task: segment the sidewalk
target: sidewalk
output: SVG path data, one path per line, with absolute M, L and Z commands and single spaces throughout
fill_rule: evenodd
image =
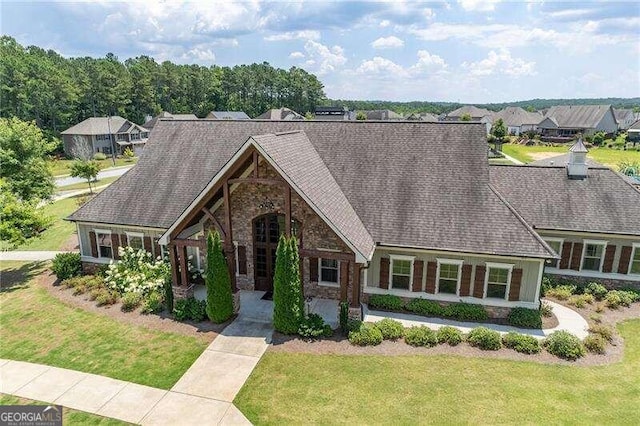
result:
M 0 251 L 0 261 L 45 261 L 52 260 L 57 254 L 62 253 L 67 253 L 64 251 Z
M 397 320 L 407 327 L 424 325 L 432 329 L 436 330 L 444 326 L 453 326 L 465 333 L 476 327 L 482 326 L 499 332 L 503 334 L 510 332 L 516 332 L 532 336 L 536 338 L 541 339 L 558 330 L 565 330 L 577 336 L 578 338 L 583 339 L 588 335 L 588 323 L 581 315 L 574 311 L 557 303 L 546 300 L 545 302 L 553 307 L 553 312 L 559 321 L 559 325 L 555 328 L 539 330 L 533 329 L 524 329 L 511 326 L 468 322 L 463 322 L 438 318 L 432 318 L 409 314 L 369 310 L 365 307 L 363 322 L 375 322 L 385 318 L 391 318 Z

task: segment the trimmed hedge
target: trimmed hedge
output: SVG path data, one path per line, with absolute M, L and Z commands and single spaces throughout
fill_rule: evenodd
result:
M 451 346 L 455 346 L 461 343 L 464 338 L 462 332 L 458 329 L 454 327 L 450 326 L 444 326 L 439 329 L 436 334 L 437 334 L 438 343 L 442 344 L 446 343 Z
M 412 346 L 417 347 L 432 347 L 438 345 L 438 340 L 437 336 L 435 332 L 429 328 L 425 326 L 414 326 L 406 329 L 404 339 L 406 343 Z
M 584 356 L 586 352 L 583 344 L 578 337 L 564 330 L 555 331 L 544 340 L 543 345 L 547 350 L 550 353 L 564 359 L 571 360 L 575 360 Z
M 57 253 L 52 262 L 51 269 L 59 280 L 65 280 L 81 274 L 82 268 L 81 257 L 79 253 Z
M 452 303 L 444 308 L 445 310 L 444 316 L 461 321 L 484 321 L 488 319 L 488 314 L 485 308 L 480 305 L 464 303 Z
M 382 334 L 384 340 L 396 340 L 402 338 L 404 334 L 404 328 L 402 324 L 398 321 L 389 318 L 385 318 L 375 323 L 375 326 L 379 329 Z
M 445 309 L 441 305 L 434 301 L 423 299 L 412 299 L 405 305 L 405 309 L 410 312 L 425 316 L 444 316 Z
M 298 330 L 298 334 L 302 337 L 313 339 L 320 337 L 331 337 L 333 333 L 330 325 L 326 324 L 321 316 L 317 314 L 312 313 L 307 316 L 301 320 Z
M 401 298 L 397 296 L 393 295 L 370 295 L 368 304 L 371 308 L 376 309 L 381 309 L 398 311 L 403 309 L 404 304 Z
M 528 354 L 533 354 L 541 352 L 541 345 L 538 339 L 531 336 L 513 332 L 510 332 L 502 337 L 502 342 L 505 347 L 512 349 L 518 352 Z
M 542 321 L 541 314 L 540 310 L 529 309 L 525 308 L 517 307 L 512 309 L 508 316 L 508 320 L 509 324 L 516 327 L 525 328 L 542 329 Z
M 471 346 L 477 347 L 483 350 L 499 350 L 502 346 L 500 334 L 497 331 L 491 330 L 485 327 L 477 327 L 472 329 L 468 335 L 467 340 Z
M 351 344 L 359 346 L 372 346 L 379 345 L 383 340 L 382 334 L 378 328 L 372 324 L 366 323 L 362 323 L 359 329 L 355 331 L 350 331 L 348 338 Z
M 177 300 L 174 305 L 174 309 L 173 313 L 176 320 L 180 321 L 191 320 L 196 322 L 200 322 L 204 320 L 206 316 L 206 301 L 199 301 L 192 297 L 190 298 Z
M 601 300 L 607 295 L 608 291 L 603 285 L 597 282 L 591 282 L 586 285 L 584 292 L 586 294 L 590 294 L 594 296 L 596 300 Z

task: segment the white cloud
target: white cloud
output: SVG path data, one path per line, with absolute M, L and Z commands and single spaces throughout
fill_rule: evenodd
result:
M 307 57 L 311 58 L 306 63 L 307 67 L 312 68 L 311 72 L 315 72 L 319 75 L 323 75 L 333 71 L 345 64 L 347 60 L 342 47 L 336 45 L 330 48 L 318 42 L 309 39 L 305 44 L 304 48 L 307 53 Z
M 507 49 L 501 49 L 498 51 L 490 51 L 487 57 L 481 61 L 468 63 L 464 62 L 461 67 L 465 69 L 473 76 L 487 76 L 495 74 L 505 74 L 511 76 L 527 76 L 535 74 L 535 62 L 527 62 L 519 58 L 513 58 Z
M 377 56 L 370 60 L 363 61 L 360 66 L 356 69 L 356 73 L 369 75 L 392 74 L 399 76 L 403 76 L 407 74 L 403 67 L 397 64 L 392 61 L 382 57 Z
M 431 54 L 425 50 L 419 50 L 417 53 L 418 59 L 417 63 L 410 67 L 409 71 L 414 74 L 418 75 L 434 73 L 440 73 L 444 71 L 447 67 L 447 65 L 443 58 L 437 55 Z
M 300 39 L 305 40 L 320 40 L 320 32 L 312 30 L 304 30 L 302 31 L 285 32 L 283 33 L 277 34 L 264 37 L 265 41 L 288 41 Z
M 390 25 L 390 21 L 385 19 L 380 21 L 379 26 L 383 28 L 388 27 Z
M 364 74 L 372 76 L 377 75 L 385 75 L 390 78 L 415 79 L 420 79 L 442 73 L 446 71 L 447 65 L 445 61 L 438 55 L 432 54 L 425 50 L 420 50 L 416 53 L 418 59 L 416 63 L 406 68 L 388 59 L 378 56 L 371 59 L 363 61 L 359 67 L 355 71 L 359 74 Z
M 462 8 L 467 11 L 489 12 L 495 10 L 495 5 L 501 1 L 499 0 L 459 0 L 458 2 Z
M 209 63 L 213 63 L 215 60 L 215 54 L 211 49 L 195 47 L 184 53 L 181 57 L 182 61 L 187 62 L 191 62 L 202 63 L 204 62 Z
M 376 49 L 399 48 L 404 46 L 404 41 L 394 36 L 387 37 L 382 37 L 378 39 L 371 43 L 371 46 Z
M 289 58 L 294 59 L 300 59 L 305 57 L 304 53 L 303 53 L 299 51 L 295 51 L 291 53 L 290 52 Z

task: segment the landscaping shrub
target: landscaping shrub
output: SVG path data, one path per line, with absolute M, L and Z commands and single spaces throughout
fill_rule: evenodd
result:
M 174 298 L 171 279 L 167 277 L 163 283 L 164 301 L 167 308 L 168 312 L 173 312 L 174 306 Z
M 358 331 L 362 325 L 362 321 L 355 319 L 348 319 L 347 324 L 347 334 L 352 331 Z
M 601 335 L 597 334 L 589 334 L 584 340 L 583 344 L 586 349 L 587 350 L 592 353 L 599 354 L 605 354 L 606 350 L 606 340 Z
M 200 322 L 204 320 L 206 316 L 206 302 L 197 300 L 192 297 L 185 299 L 181 299 L 175 302 L 173 311 L 175 319 L 179 321 L 191 320 L 196 322 Z
M 604 312 L 605 308 L 605 304 L 604 303 L 600 303 L 596 305 L 595 310 L 597 313 L 601 313 Z
M 348 326 L 349 320 L 349 304 L 346 300 L 339 303 L 339 322 L 341 330 L 343 334 L 347 335 L 350 330 Z
M 518 352 L 528 354 L 533 354 L 541 352 L 541 345 L 538 339 L 531 336 L 513 332 L 511 332 L 502 337 L 502 342 L 506 348 L 510 348 Z
M 51 269 L 59 280 L 65 280 L 72 277 L 81 275 L 82 270 L 81 257 L 79 253 L 58 253 L 52 261 L 52 265 Z
M 93 155 L 93 159 L 96 160 L 100 161 L 101 160 L 106 160 L 107 156 L 103 153 L 98 152 Z
M 542 322 L 541 313 L 539 310 L 517 307 L 512 309 L 508 316 L 508 321 L 510 325 L 517 327 L 538 329 L 542 328 Z
M 112 305 L 118 302 L 119 295 L 115 292 L 106 288 L 94 288 L 95 295 L 92 291 L 92 297 L 95 296 L 96 306 Z
M 359 346 L 372 346 L 379 345 L 383 340 L 383 336 L 379 329 L 372 324 L 366 323 L 362 323 L 359 329 L 350 332 L 348 338 L 351 344 Z
M 609 291 L 603 285 L 597 282 L 591 282 L 586 285 L 585 290 L 584 289 L 585 294 L 590 294 L 594 296 L 596 300 L 603 300 L 606 295 Z
M 488 319 L 488 314 L 484 307 L 480 305 L 463 303 L 453 303 L 444 308 L 444 316 L 461 321 L 484 321 Z
M 436 302 L 430 300 L 420 299 L 411 299 L 405 306 L 406 310 L 420 315 L 429 316 L 444 316 L 445 310 L 441 305 Z
M 215 323 L 222 323 L 229 319 L 233 314 L 233 298 L 228 266 L 223 253 L 219 232 L 213 233 L 209 231 L 207 237 L 207 265 L 205 281 L 207 290 L 206 311 L 208 318 Z
M 302 295 L 302 290 L 300 282 L 299 262 L 297 242 L 294 236 L 287 240 L 283 233 L 280 238 L 276 253 L 276 264 L 274 278 L 274 288 L 273 297 L 274 307 L 273 322 L 275 330 L 285 334 L 294 334 L 298 332 L 299 325 L 304 315 L 304 303 Z
M 485 327 L 477 327 L 472 329 L 468 335 L 467 340 L 470 345 L 477 347 L 483 350 L 498 350 L 502 347 L 500 333 L 496 332 L 498 331 L 491 330 Z
M 170 280 L 170 267 L 168 262 L 159 259 L 154 260 L 151 254 L 142 249 L 137 251 L 130 247 L 123 248 L 118 247 L 120 260 L 109 265 L 109 269 L 106 272 L 105 282 L 109 288 L 116 291 L 121 295 L 132 292 L 139 293 L 144 296 L 153 291 L 158 291 L 162 289 L 166 280 Z
M 616 309 L 621 306 L 630 306 L 633 302 L 637 300 L 636 293 L 630 291 L 618 290 L 609 291 L 605 297 L 606 306 L 612 309 Z
M 389 318 L 385 318 L 375 323 L 375 326 L 379 329 L 382 334 L 384 340 L 396 340 L 400 338 L 404 335 L 404 328 L 402 324 L 398 321 Z
M 454 327 L 450 326 L 444 326 L 439 329 L 436 334 L 437 336 L 438 343 L 442 344 L 446 343 L 451 346 L 455 346 L 459 344 L 463 341 L 463 336 L 462 332 L 458 329 Z
M 438 345 L 438 340 L 437 336 L 435 332 L 429 328 L 425 326 L 415 326 L 409 328 L 405 330 L 404 339 L 406 343 L 412 346 L 417 347 L 432 347 Z
M 542 301 L 540 307 L 540 314 L 545 317 L 551 317 L 553 314 L 553 308 L 548 302 Z
M 144 314 L 157 313 L 162 311 L 163 305 L 163 297 L 162 293 L 158 292 L 152 292 L 144 298 L 141 311 Z
M 122 296 L 121 303 L 122 303 L 121 310 L 125 312 L 129 312 L 135 310 L 142 302 L 142 298 L 140 293 L 128 292 L 130 293 L 126 293 Z
M 595 324 L 590 326 L 588 330 L 590 333 L 599 335 L 607 341 L 612 342 L 615 334 L 614 329 L 608 326 L 601 324 Z
M 570 296 L 567 303 L 578 308 L 584 308 L 588 304 L 594 303 L 595 299 L 593 295 L 588 293 L 576 295 Z
M 598 324 L 602 322 L 602 315 L 600 314 L 595 313 L 590 315 L 590 319 L 595 323 Z
M 104 287 L 104 282 L 102 278 L 98 276 L 90 275 L 85 276 L 78 276 L 66 279 L 60 284 L 67 288 L 73 288 L 73 295 L 78 295 L 83 294 L 93 289 L 98 288 Z
M 577 288 L 577 286 L 569 284 L 565 284 L 546 290 L 546 296 L 555 298 L 559 300 L 566 300 L 574 294 Z
M 585 349 L 583 344 L 578 337 L 564 330 L 555 331 L 544 340 L 543 345 L 548 352 L 561 358 L 569 360 L 575 360 L 585 355 Z
M 556 283 L 554 278 L 547 275 L 544 275 L 542 279 L 541 288 L 541 295 L 543 296 L 547 295 L 548 290 L 553 289 L 551 288 L 555 287 Z
M 74 287 L 72 294 L 75 295 L 80 295 L 85 293 L 89 290 L 88 289 L 85 285 L 78 285 Z
M 383 309 L 388 310 L 399 311 L 403 309 L 403 302 L 401 298 L 397 296 L 393 295 L 370 295 L 369 298 L 368 306 L 373 309 Z
M 301 320 L 298 330 L 298 334 L 302 337 L 313 339 L 320 337 L 332 337 L 333 331 L 329 325 L 325 323 L 323 319 L 320 315 L 311 313 L 307 316 Z

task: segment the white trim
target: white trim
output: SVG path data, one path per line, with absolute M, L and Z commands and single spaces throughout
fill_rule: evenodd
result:
M 393 290 L 393 262 L 397 260 L 398 261 L 410 261 L 410 268 L 408 288 L 409 292 L 411 290 L 413 281 L 414 266 L 415 256 L 399 255 L 393 255 L 389 255 L 390 260 L 389 271 L 389 288 Z
M 549 243 L 550 242 L 556 242 L 560 243 L 560 252 L 557 253 L 560 258 L 556 259 L 552 259 L 555 260 L 558 266 L 561 260 L 561 253 L 565 239 L 563 238 L 553 237 L 549 237 L 541 236 L 545 241 L 549 247 L 551 247 Z
M 632 243 L 632 250 L 630 256 L 629 266 L 628 267 L 627 274 L 633 276 L 640 276 L 640 273 L 632 273 L 631 270 L 633 265 L 634 259 L 634 254 L 636 250 L 640 250 L 640 243 Z
M 388 246 L 379 244 L 376 248 L 376 250 L 381 250 L 381 252 L 395 251 L 427 253 L 431 254 L 449 256 L 456 255 L 454 256 L 488 258 L 486 257 L 498 258 L 507 260 L 520 261 L 526 260 L 537 261 L 541 259 L 547 259 L 542 257 L 522 257 L 501 255 L 488 253 L 484 254 L 480 253 L 463 252 L 455 251 L 447 251 L 424 248 L 417 248 L 406 246 L 406 247 L 395 245 L 397 246 Z
M 578 271 L 570 269 L 563 269 L 549 268 L 545 270 L 546 273 L 554 275 L 560 275 L 580 277 L 588 278 L 603 279 L 608 279 L 625 281 L 629 281 L 640 282 L 640 277 L 636 274 L 632 274 L 608 273 L 604 273 L 593 271 L 586 270 L 582 271 Z
M 96 239 L 96 244 L 98 259 L 107 259 L 107 257 L 101 255 L 98 235 L 109 235 L 109 240 L 111 244 L 110 245 L 112 253 L 111 252 L 111 257 L 108 257 L 108 259 L 113 259 L 114 257 L 114 252 L 113 241 L 111 237 L 113 231 L 109 230 L 99 229 L 94 228 L 93 231 L 95 233 Z M 115 249 L 118 250 L 117 246 Z
M 131 225 L 115 224 L 95 222 L 75 221 L 77 224 L 91 226 L 108 226 L 116 228 L 127 229 L 138 229 L 156 231 L 164 232 L 167 230 L 164 228 L 147 227 Z
M 542 236 L 543 240 L 546 234 L 551 234 L 567 236 L 592 237 L 598 238 L 617 239 L 633 239 L 637 240 L 640 234 L 631 234 L 609 233 L 604 233 L 584 231 L 578 231 L 547 229 L 538 229 L 537 227 L 536 231 Z
M 79 251 L 81 255 L 84 255 L 82 239 L 80 232 L 79 225 L 80 224 L 76 223 L 76 230 L 79 246 Z
M 90 263 L 105 264 L 110 264 L 113 260 L 114 259 L 108 258 L 97 258 L 90 256 L 81 256 L 81 261 L 84 262 Z
M 455 293 L 456 296 L 459 296 L 460 292 L 461 278 L 461 268 L 464 262 L 463 260 L 456 259 L 436 258 L 437 263 L 436 276 L 436 282 L 435 293 L 440 294 L 439 286 L 440 276 L 440 268 L 441 264 L 454 265 L 458 267 L 456 288 Z M 450 294 L 449 292 L 444 294 Z
M 541 262 L 540 263 L 539 274 L 538 276 L 536 290 L 535 294 L 535 299 L 538 300 L 540 299 L 541 286 L 541 282 L 544 275 L 545 266 L 545 262 L 543 261 Z
M 327 287 L 340 288 L 340 282 L 341 262 L 336 259 L 325 259 L 328 260 L 336 260 L 337 264 L 337 283 L 322 281 L 322 258 L 318 257 L 318 285 Z M 329 252 L 334 250 L 327 249 L 323 251 Z
M 487 294 L 489 274 L 491 268 L 500 269 L 507 269 L 508 273 L 504 300 L 508 301 L 513 270 L 514 266 L 513 264 L 509 264 L 489 262 L 485 262 L 486 266 L 483 295 L 483 299 L 496 300 L 502 300 L 495 298 L 487 298 Z
M 144 234 L 142 233 L 131 232 L 125 231 L 125 233 L 127 237 L 127 246 L 131 246 L 131 237 L 138 238 L 140 238 L 142 243 L 141 248 L 144 249 Z M 153 252 L 153 247 L 152 250 Z
M 600 258 L 599 267 L 598 271 L 593 272 L 597 272 L 602 273 L 602 269 L 603 267 L 605 254 L 608 241 L 602 240 L 592 240 L 584 239 L 583 242 L 581 257 L 580 266 L 580 271 L 584 270 L 583 269 L 583 264 L 585 257 L 587 245 L 597 245 L 602 246 L 602 252 Z M 594 270 L 586 270 L 588 271 L 592 271 Z M 575 243 L 574 246 L 575 249 Z

